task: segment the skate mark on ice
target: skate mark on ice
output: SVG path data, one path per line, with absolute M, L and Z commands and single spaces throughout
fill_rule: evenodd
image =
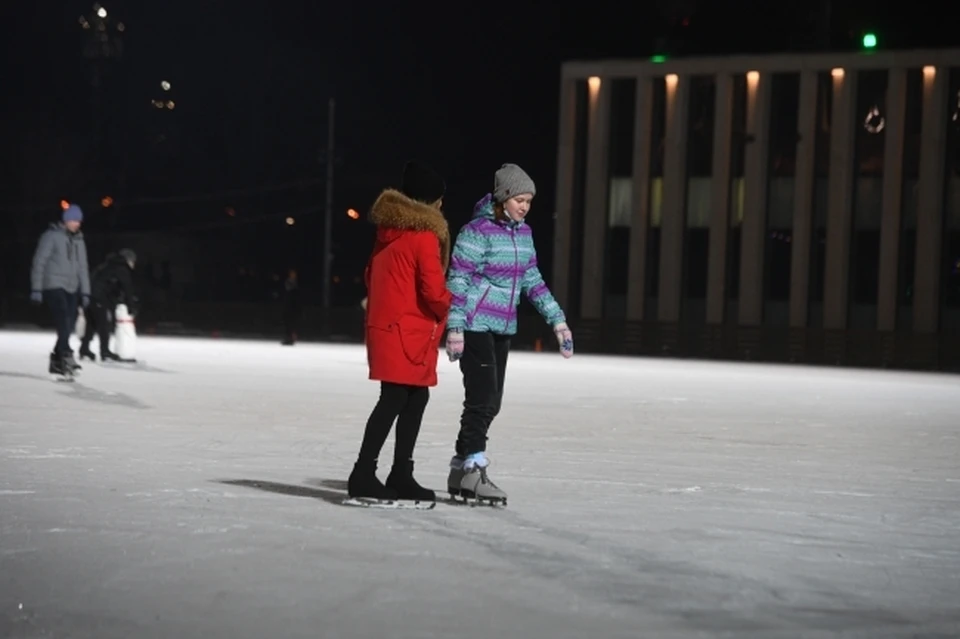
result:
M 525 577 L 533 577 L 552 585 L 561 584 L 578 600 L 591 601 L 610 608 L 613 615 L 644 619 L 651 615 L 662 617 L 680 617 L 684 622 L 688 613 L 680 602 L 687 601 L 689 593 L 701 589 L 705 581 L 712 582 L 715 596 L 705 602 L 701 598 L 698 607 L 706 606 L 705 621 L 713 619 L 714 625 L 693 624 L 697 629 L 716 630 L 716 620 L 722 618 L 722 629 L 742 633 L 767 629 L 767 625 L 746 614 L 739 616 L 724 609 L 731 583 L 750 581 L 686 563 L 663 560 L 649 553 L 624 549 L 620 552 L 604 542 L 599 552 L 597 542 L 588 536 L 541 526 L 507 510 L 483 510 L 483 517 L 495 513 L 510 516 L 502 518 L 517 521 L 527 531 L 533 529 L 555 539 L 566 538 L 574 547 L 534 541 L 519 541 L 513 530 L 494 531 L 488 528 L 482 536 L 476 535 L 475 521 L 460 529 L 454 522 L 397 513 L 405 524 L 465 546 L 470 546 L 496 560 L 504 562 Z M 751 583 L 752 589 L 767 588 L 763 584 Z
M 814 592 L 817 604 L 805 607 L 787 597 L 777 586 L 741 573 L 723 571 L 691 561 L 672 559 L 638 547 L 619 546 L 592 537 L 530 521 L 515 511 L 484 510 L 485 518 L 492 512 L 505 516 L 497 519 L 514 521 L 528 532 L 533 530 L 565 544 L 518 541 L 515 531 L 486 529 L 484 535 L 476 535 L 475 520 L 464 524 L 463 530 L 455 521 L 398 513 L 406 526 L 484 551 L 491 557 L 504 561 L 525 576 L 533 576 L 553 584 L 561 583 L 581 600 L 593 600 L 614 610 L 616 614 L 646 618 L 649 614 L 681 622 L 687 630 L 714 633 L 720 630 L 738 635 L 767 636 L 791 630 L 802 631 L 811 627 L 835 631 L 881 630 L 890 626 L 909 626 L 920 622 L 893 610 L 878 616 L 876 603 L 854 592 L 836 588 L 826 580 L 812 580 L 802 599 L 809 601 L 809 594 Z M 749 610 L 730 610 L 730 601 L 747 595 L 769 613 L 759 615 Z M 698 593 L 695 601 L 690 601 L 690 593 Z
M 307 486 L 287 484 L 271 481 L 248 479 L 227 479 L 223 480 L 211 480 L 219 483 L 232 486 L 252 488 L 271 493 L 289 496 L 312 498 L 340 506 L 346 496 L 344 492 L 335 491 Z
M 109 391 L 104 391 L 86 386 L 78 382 L 74 382 L 67 390 L 60 391 L 60 394 L 74 399 L 141 410 L 152 408 L 135 397 L 124 393 Z
M 690 487 L 678 488 L 672 488 L 666 489 L 662 492 L 669 494 L 676 494 L 689 493 L 702 492 L 702 487 L 695 485 Z
M 4 448 L 0 448 L 0 458 L 27 460 L 68 459 L 89 459 L 102 457 L 103 447 L 70 447 L 41 449 L 33 445 Z

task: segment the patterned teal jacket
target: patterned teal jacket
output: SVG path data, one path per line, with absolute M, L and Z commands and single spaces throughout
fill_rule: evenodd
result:
M 547 287 L 538 267 L 531 228 L 523 222 L 495 221 L 492 196 L 488 194 L 475 205 L 473 219 L 460 230 L 453 249 L 447 283 L 453 299 L 448 318 L 448 329 L 514 335 L 517 330 L 517 314 L 521 293 L 525 294 L 551 327 L 566 321 L 562 310 Z

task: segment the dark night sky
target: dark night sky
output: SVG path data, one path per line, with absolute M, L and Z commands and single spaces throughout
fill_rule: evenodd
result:
M 416 3 L 216 0 L 115 0 L 104 5 L 127 24 L 123 96 L 131 106 L 147 104 L 160 77 L 173 80 L 181 113 L 201 130 L 236 121 L 229 134 L 258 145 L 261 135 L 273 142 L 268 163 L 284 166 L 288 175 L 313 170 L 326 134 L 326 97 L 332 93 L 338 98 L 338 137 L 344 178 L 393 179 L 404 158 L 415 156 L 435 164 L 448 176 L 456 206 L 472 200 L 501 162 L 511 160 L 528 167 L 547 192 L 552 190 L 556 136 L 556 97 L 560 62 L 570 58 L 649 55 L 655 35 L 671 31 L 661 9 L 676 6 L 676 14 L 691 14 L 689 51 L 715 52 L 812 47 L 816 7 L 811 3 L 730 2 L 685 0 L 638 3 L 574 3 L 571 9 L 557 9 L 553 3 L 518 1 L 501 10 L 498 3 L 420 2 Z M 91 2 L 40 0 L 13 6 L 23 19 L 9 19 L 8 62 L 17 57 L 4 99 L 13 101 L 20 117 L 82 127 L 87 88 L 78 17 Z M 835 47 L 845 46 L 843 27 L 858 29 L 865 23 L 895 23 L 898 29 L 881 33 L 892 46 L 944 42 L 931 13 L 916 21 L 924 32 L 919 38 L 908 23 L 918 9 L 881 8 L 878 3 L 835 3 L 835 17 Z M 224 162 L 212 148 L 211 188 L 251 183 L 244 173 L 256 158 L 233 162 L 244 167 L 233 179 L 219 170 Z M 742 21 L 746 12 L 767 26 L 761 36 Z
M 216 0 L 102 0 L 112 16 L 126 23 L 124 63 L 109 80 L 108 106 L 130 157 L 124 156 L 129 175 L 124 189 L 104 184 L 130 203 L 126 214 L 149 217 L 146 228 L 163 228 L 165 216 L 144 200 L 314 179 L 313 194 L 322 203 L 323 167 L 318 157 L 326 142 L 326 99 L 333 94 L 337 100 L 337 209 L 366 209 L 381 187 L 396 184 L 404 160 L 414 156 L 436 166 L 448 178 L 447 212 L 455 225 L 464 220 L 472 203 L 490 187 L 494 170 L 505 161 L 520 163 L 540 186 L 539 210 L 548 214 L 553 206 L 559 69 L 563 59 L 646 56 L 654 52 L 656 36 L 683 36 L 682 51 L 692 55 L 818 49 L 816 24 L 823 2 L 690 0 L 573 3 L 566 9 L 555 3 L 355 2 Z M 25 132 L 43 131 L 65 155 L 78 152 L 61 141 L 90 127 L 89 63 L 82 55 L 84 34 L 76 19 L 91 8 L 92 0 L 36 0 L 9 4 L 3 41 L 6 48 L 0 131 L 5 179 L 0 184 L 0 209 L 37 206 L 36 194 L 25 193 L 21 169 Z M 952 19 L 936 17 L 947 5 L 834 2 L 831 36 L 834 49 L 856 49 L 863 29 L 876 29 L 885 47 L 956 46 L 959 40 Z M 164 78 L 173 83 L 180 148 L 165 165 L 146 163 L 145 139 L 158 116 L 149 105 Z M 549 214 L 541 221 L 542 244 L 549 244 Z M 691 19 L 687 28 L 669 20 L 684 15 Z M 162 184 L 149 175 L 167 172 Z

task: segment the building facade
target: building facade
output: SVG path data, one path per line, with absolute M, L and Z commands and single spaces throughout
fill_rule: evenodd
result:
M 552 289 L 580 323 L 578 343 L 591 350 L 632 353 L 672 352 L 679 355 L 950 369 L 960 364 L 956 337 L 960 330 L 960 49 L 640 61 L 568 62 L 562 72 Z

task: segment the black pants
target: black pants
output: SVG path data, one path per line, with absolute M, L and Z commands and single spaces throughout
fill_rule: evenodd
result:
M 493 420 L 500 411 L 503 394 L 506 368 L 510 347 L 510 337 L 486 332 L 468 332 L 464 332 L 464 351 L 460 363 L 465 393 L 460 429 L 456 445 L 456 456 L 463 457 L 486 450 L 487 433 Z
M 43 292 L 44 300 L 50 310 L 57 332 L 57 339 L 53 352 L 57 356 L 64 356 L 72 353 L 69 342 L 69 338 L 75 327 L 77 318 L 78 296 L 76 292 L 70 294 L 64 289 L 48 289 Z
M 81 351 L 89 350 L 89 346 L 95 334 L 99 337 L 99 346 L 101 355 L 109 352 L 109 344 L 110 336 L 114 330 L 114 321 L 113 314 L 108 307 L 99 302 L 95 301 L 87 308 L 86 319 L 86 329 L 81 344 Z
M 423 415 L 429 399 L 429 389 L 425 387 L 403 385 L 386 382 L 381 382 L 380 397 L 367 422 L 359 456 L 358 463 L 374 465 L 384 445 L 395 420 L 397 424 L 394 457 L 394 464 L 403 463 L 412 459 L 421 426 Z

